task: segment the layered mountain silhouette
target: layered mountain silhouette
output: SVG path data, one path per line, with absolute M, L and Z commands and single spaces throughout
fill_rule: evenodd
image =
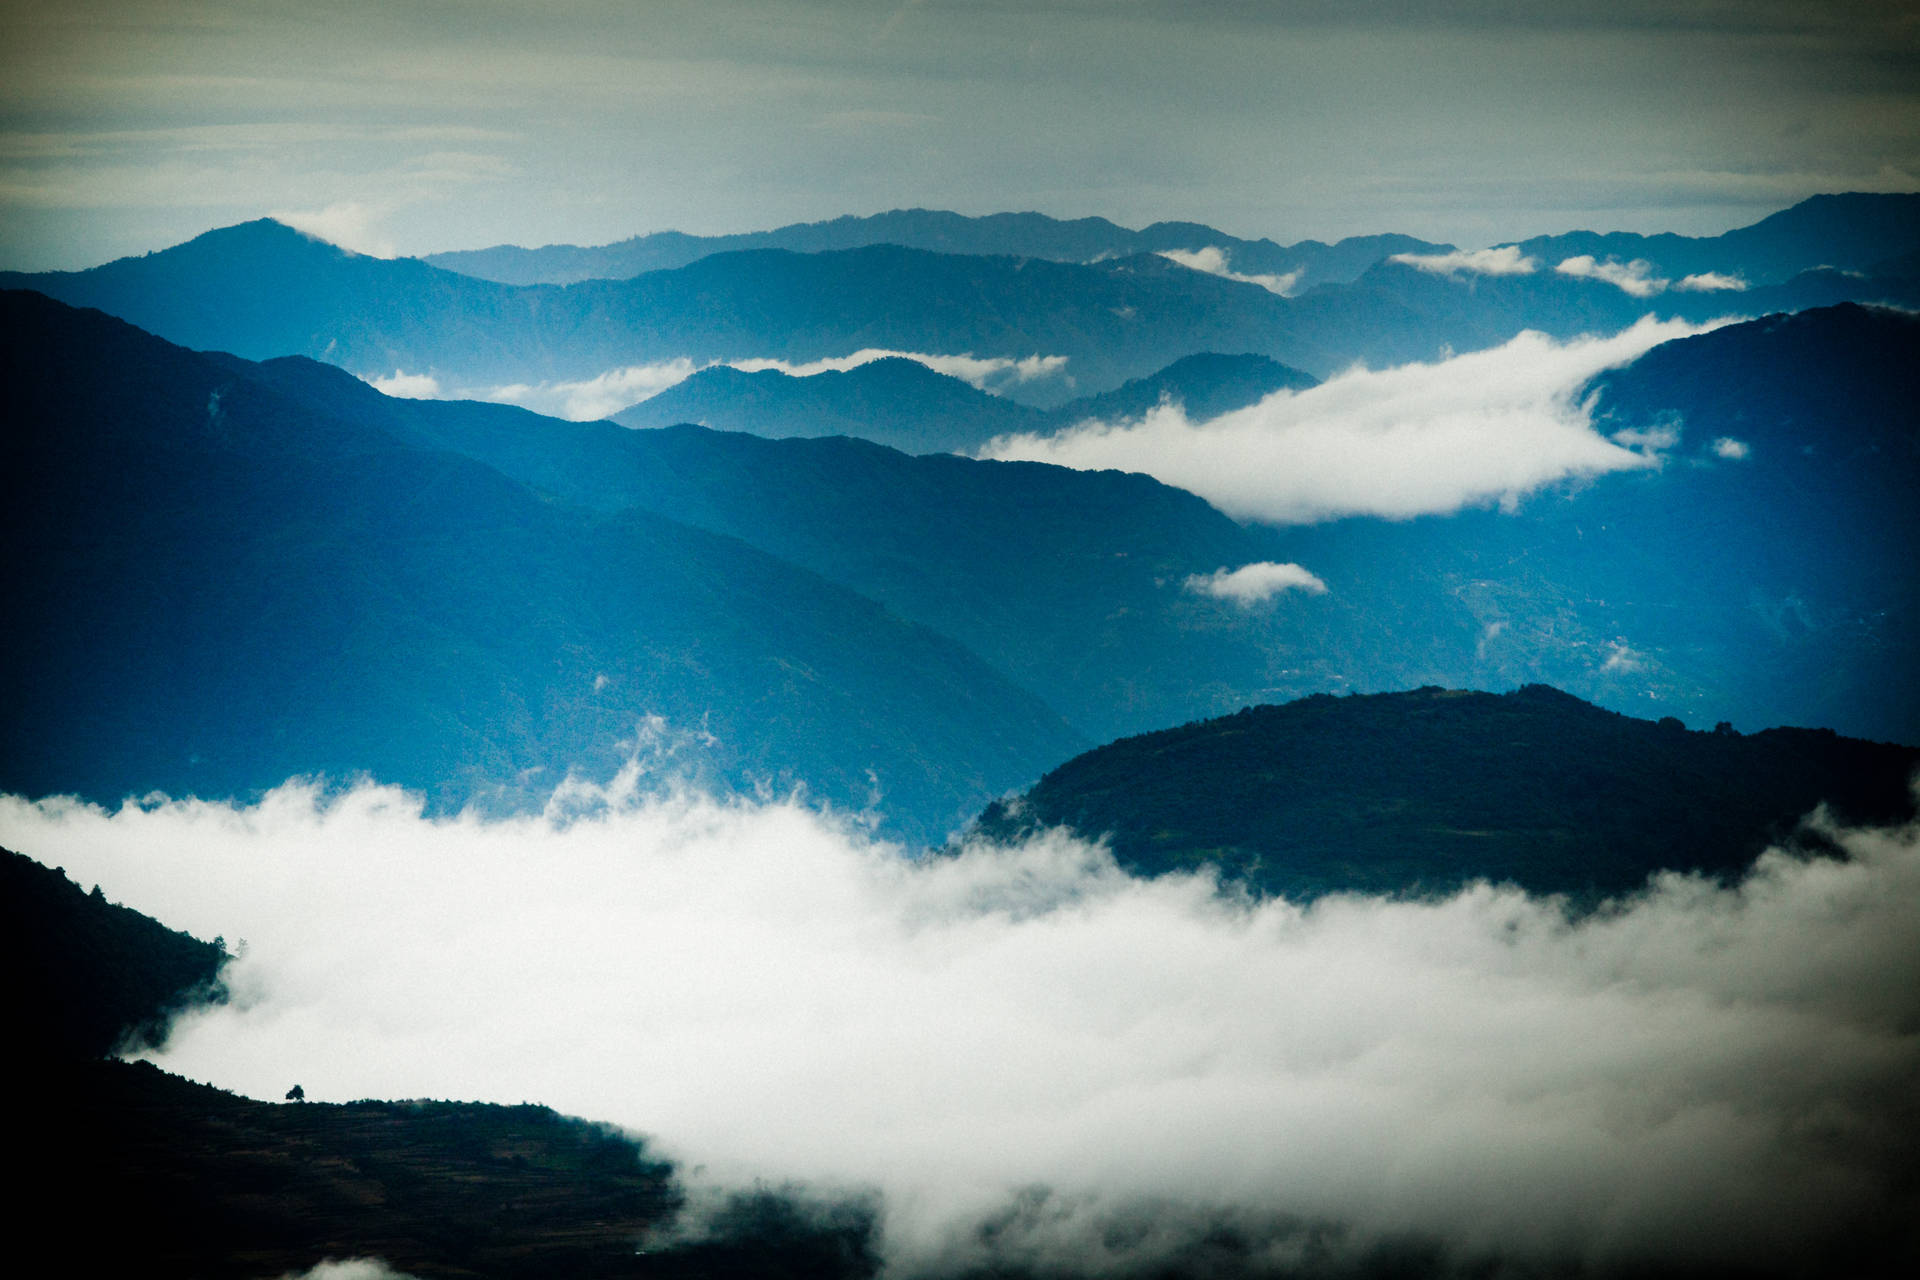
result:
M 1030 212 L 974 216 L 912 208 L 863 217 L 850 216 L 745 234 L 702 236 L 667 231 L 594 247 L 555 245 L 531 250 L 509 245 L 428 255 L 424 260 L 436 266 L 505 284 L 572 283 L 595 278 L 624 279 L 647 272 L 684 266 L 713 253 L 755 249 L 777 249 L 808 253 L 888 244 L 937 252 L 1038 258 L 1077 263 L 1167 251 L 1198 252 L 1211 248 L 1222 251 L 1230 268 L 1240 273 L 1292 276 L 1294 288 L 1353 279 L 1375 262 L 1394 253 L 1444 251 L 1452 247 L 1395 234 L 1350 237 L 1331 245 L 1311 240 L 1285 247 L 1266 239 L 1246 240 L 1195 222 L 1161 222 L 1135 232 L 1098 217 L 1065 221 Z
M 1802 273 L 1824 269 L 1880 275 L 1912 274 L 1897 270 L 1890 260 L 1913 252 L 1920 237 L 1920 194 L 1844 194 L 1818 195 L 1751 225 L 1711 237 L 1579 231 L 1515 241 L 1521 251 L 1551 267 L 1580 256 L 1619 263 L 1644 262 L 1657 275 L 1676 281 L 1711 273 L 1758 285 L 1784 283 Z
M 663 361 L 820 360 L 871 349 L 1009 360 L 1064 356 L 1058 374 L 1005 387 L 1011 397 L 1045 407 L 1117 387 L 1200 351 L 1254 353 L 1321 377 L 1359 361 L 1378 366 L 1485 348 L 1530 327 L 1560 337 L 1617 329 L 1648 313 L 1693 319 L 1794 310 L 1849 300 L 1910 303 L 1920 299 L 1920 282 L 1826 270 L 1743 291 L 1633 293 L 1603 278 L 1566 276 L 1548 267 L 1517 277 L 1436 271 L 1388 258 L 1349 284 L 1324 284 L 1292 299 L 1147 253 L 1084 264 L 1023 257 L 940 253 L 885 244 L 809 253 L 764 249 L 712 254 L 682 268 L 566 286 L 510 286 L 459 275 L 414 260 L 384 261 L 352 255 L 265 220 L 209 233 L 178 247 L 79 273 L 0 274 L 0 286 L 33 288 L 76 305 L 98 307 L 184 346 L 231 351 L 254 360 L 301 353 L 370 377 L 399 371 L 434 376 L 450 394 L 595 378 L 616 370 Z
M 978 804 L 1091 742 L 1322 690 L 1549 682 L 1606 705 L 1703 722 L 1814 724 L 1870 737 L 1920 741 L 1915 679 L 1914 516 L 1913 318 L 1851 306 L 1743 325 L 1661 348 L 1592 389 L 1610 426 L 1670 432 L 1665 466 L 1537 495 L 1519 508 L 1397 522 L 1358 518 L 1283 530 L 1240 526 L 1195 497 L 1143 477 L 904 453 L 850 438 L 775 440 L 690 427 L 653 431 L 561 422 L 502 405 L 391 399 L 328 365 L 187 354 L 99 316 L 12 294 L 19 426 L 8 440 L 7 584 L 24 620 L 6 633 L 5 786 L 23 791 L 246 793 L 300 773 L 375 776 L 428 790 L 437 802 L 533 803 L 571 766 L 605 777 L 633 749 L 681 746 L 693 775 L 731 786 L 808 784 L 812 795 L 858 810 L 877 792 L 896 833 L 933 839 Z M 1330 587 L 1249 606 L 1193 590 L 1197 577 L 1260 561 L 1301 564 Z
M 613 421 L 636 429 L 689 423 L 776 438 L 845 435 L 871 440 L 910 453 L 972 451 L 1000 436 L 1022 433 L 1048 434 L 1089 419 L 1112 421 L 1138 418 L 1164 403 L 1178 403 L 1197 421 L 1252 404 L 1276 391 L 1317 385 L 1314 377 L 1262 356 L 1199 353 L 1103 394 L 1077 398 L 1049 410 L 1035 409 L 989 393 L 914 360 L 894 356 L 845 370 L 797 376 L 773 369 L 745 372 L 725 365 L 703 369 L 669 389 L 611 416 Z
M 374 422 L 252 374 L 244 361 L 191 354 L 101 315 L 18 292 L 4 296 L 12 415 L 0 477 L 0 575 L 16 616 L 0 637 L 7 715 L 0 724 L 0 787 L 33 795 L 70 791 L 109 801 L 159 788 L 181 795 L 243 795 L 305 773 L 345 780 L 364 774 L 424 790 L 438 805 L 533 802 L 573 768 L 603 778 L 635 750 L 686 745 L 685 771 L 715 786 L 793 788 L 853 810 L 881 795 L 896 832 L 922 839 L 1084 742 L 1047 707 L 950 640 L 904 622 L 862 596 L 737 541 L 632 508 L 604 512 L 558 503 L 473 458 L 401 440 Z
M 1115 742 L 1067 762 L 1016 799 L 996 803 L 981 816 L 975 835 L 1001 841 L 1059 825 L 1108 842 L 1122 868 L 1141 876 L 1211 867 L 1230 883 L 1301 899 L 1336 892 L 1398 893 L 1449 892 L 1477 879 L 1590 898 L 1632 891 L 1658 870 L 1738 873 L 1769 845 L 1792 837 L 1801 818 L 1823 803 L 1834 820 L 1883 823 L 1913 816 L 1911 782 L 1920 749 L 1865 742 L 1819 730 L 1773 729 L 1749 735 L 1621 716 L 1536 684 L 1505 695 L 1439 689 L 1348 697 L 1321 695 Z

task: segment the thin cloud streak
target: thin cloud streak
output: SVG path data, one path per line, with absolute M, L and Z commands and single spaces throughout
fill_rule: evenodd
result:
M 1920 833 L 1826 831 L 1851 861 L 1808 861 L 1773 852 L 1737 887 L 1667 876 L 1635 898 L 1576 921 L 1557 903 L 1483 885 L 1435 902 L 1333 897 L 1310 907 L 1221 897 L 1205 877 L 1129 880 L 1100 848 L 1060 837 L 917 862 L 800 807 L 603 796 L 577 819 L 425 820 L 418 799 L 366 784 L 330 801 L 291 785 L 248 807 L 155 799 L 111 812 L 73 802 L 0 798 L 0 839 L 181 928 L 248 939 L 230 974 L 235 1002 L 180 1024 L 161 1066 L 271 1099 L 297 1078 L 315 1099 L 423 1096 L 540 1101 L 643 1131 L 722 1184 L 768 1180 L 881 1191 L 885 1255 L 903 1276 L 998 1263 L 1148 1266 L 1232 1223 L 1277 1256 L 1317 1240 L 1334 1271 L 1386 1240 L 1430 1241 L 1453 1264 L 1483 1259 L 1595 1271 L 1644 1263 L 1812 1270 L 1911 1232 L 1920 1045 Z
M 1659 465 L 1657 441 L 1598 435 L 1576 394 L 1593 374 L 1629 361 L 1661 342 L 1702 332 L 1704 327 L 1647 318 L 1615 336 L 1562 342 L 1525 331 L 1501 347 L 1439 362 L 1372 371 L 1356 369 L 1303 392 L 1280 391 L 1250 407 L 1197 424 L 1178 405 L 1164 404 L 1137 421 L 1081 423 L 1051 437 L 1028 434 L 999 438 L 981 451 L 984 457 L 1047 462 L 1087 470 L 1112 469 L 1142 472 L 1199 495 L 1234 517 L 1281 524 L 1312 523 L 1356 514 L 1406 518 L 1498 502 L 1509 505 L 1558 480 Z

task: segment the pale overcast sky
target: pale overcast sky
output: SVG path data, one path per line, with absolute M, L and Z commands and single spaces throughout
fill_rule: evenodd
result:
M 1105 216 L 1127 225 L 1184 218 L 1285 242 L 1393 229 L 1470 246 L 1576 227 L 1718 233 L 1820 191 L 1920 189 L 1920 0 L 1665 0 L 1629 3 L 1197 0 L 584 0 L 442 0 L 386 5 L 347 0 L 0 0 L 0 267 L 82 267 L 262 214 L 297 215 L 357 248 L 409 254 L 498 243 L 601 243 L 653 230 L 732 231 L 907 206 Z

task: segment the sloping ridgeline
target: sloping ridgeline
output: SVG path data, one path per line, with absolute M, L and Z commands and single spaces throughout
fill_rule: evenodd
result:
M 478 461 L 405 441 L 335 405 L 259 379 L 244 362 L 186 352 L 111 319 L 24 293 L 0 296 L 0 320 L 14 337 L 1 358 L 14 409 L 0 456 L 0 591 L 19 608 L 0 638 L 0 787 L 34 795 L 72 790 L 108 802 L 154 789 L 210 797 L 247 794 L 301 774 L 375 778 L 425 791 L 439 805 L 536 802 L 572 768 L 609 777 L 651 716 L 700 739 L 698 780 L 746 786 L 806 784 L 812 796 L 859 810 L 877 786 L 899 836 L 935 840 L 990 798 L 1085 744 L 1058 717 L 952 640 L 902 622 L 873 601 L 736 540 L 641 511 L 598 512 L 554 500 Z
M 423 1101 L 278 1104 L 247 1099 L 137 1063 L 98 1060 L 123 1044 L 160 1042 L 172 1016 L 205 1000 L 225 998 L 218 981 L 227 953 L 76 885 L 60 870 L 0 849 L 0 1007 L 9 1039 L 0 1075 L 15 1103 L 7 1128 L 9 1159 L 30 1175 L 9 1190 L 8 1211 L 19 1224 L 70 1222 L 78 1205 L 101 1216 L 103 1229 L 61 1233 L 56 1253 L 65 1274 L 242 1279 L 302 1272 L 329 1258 L 375 1257 L 418 1277 L 526 1277 L 865 1276 L 873 1272 L 871 1208 L 858 1198 L 809 1205 L 764 1189 L 732 1195 L 698 1238 L 635 1252 L 646 1233 L 670 1227 L 686 1198 L 672 1168 L 630 1135 L 542 1107 Z
M 1646 721 L 1606 711 L 1546 686 L 1532 685 L 1504 695 L 1425 688 L 1409 692 L 1342 697 L 1321 695 L 1118 741 L 1087 753 L 1049 773 L 1024 796 L 988 807 L 977 833 L 1001 841 L 1055 825 L 1108 840 L 1121 866 L 1147 876 L 1208 866 L 1258 892 L 1306 898 L 1341 891 L 1398 893 L 1447 890 L 1480 879 L 1581 896 L 1629 891 L 1660 869 L 1735 873 L 1821 802 L 1846 821 L 1887 822 L 1912 816 L 1911 780 L 1920 750 L 1844 738 L 1823 730 L 1780 728 L 1743 736 L 1725 728 L 1692 732 L 1676 720 Z
M 104 1056 L 127 1042 L 163 1042 L 168 1021 L 179 1010 L 226 999 L 219 977 L 228 958 L 223 946 L 174 931 L 135 910 L 107 901 L 98 885 L 88 894 L 57 868 L 49 868 L 20 853 L 0 849 L 0 969 L 7 977 L 0 991 L 0 1008 L 15 1057 L 68 1059 Z

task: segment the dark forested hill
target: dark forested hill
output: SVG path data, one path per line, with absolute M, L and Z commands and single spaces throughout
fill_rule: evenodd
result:
M 0 480 L 0 588 L 17 609 L 0 636 L 0 787 L 36 795 L 71 789 L 106 801 L 156 788 L 205 796 L 243 794 L 304 773 L 375 777 L 428 791 L 437 803 L 522 802 L 546 793 L 572 767 L 606 777 L 651 721 L 707 744 L 686 767 L 713 783 L 807 785 L 814 797 L 859 809 L 878 785 L 897 832 L 924 837 L 1083 743 L 1055 714 L 952 641 L 901 621 L 873 601 L 738 541 L 639 510 L 597 511 L 553 500 L 475 459 L 396 436 L 378 421 L 252 372 L 245 362 L 190 354 L 105 317 L 18 292 L 4 297 L 10 408 Z
M 174 931 L 135 910 L 107 901 L 97 884 L 89 894 L 57 868 L 49 868 L 20 853 L 0 849 L 0 971 L 6 975 L 0 994 L 0 1018 L 8 1030 L 10 1062 L 26 1056 L 65 1059 L 103 1056 L 127 1041 L 156 1042 L 163 1039 L 170 1014 L 199 1002 L 225 998 L 218 981 L 228 957 L 223 946 Z
M 1403 892 L 1447 890 L 1477 879 L 1514 882 L 1531 890 L 1585 895 L 1630 891 L 1659 869 L 1735 872 L 1822 802 L 1845 820 L 1885 822 L 1910 816 L 1919 749 L 1864 742 L 1817 730 L 1773 729 L 1749 735 L 1625 717 L 1537 684 L 1503 696 L 1425 688 L 1411 692 L 1343 697 L 1322 695 L 1119 741 L 1069 761 L 1016 800 L 995 802 L 977 824 L 981 835 L 1001 839 L 1053 825 L 1108 839 L 1121 866 L 1144 876 L 1208 866 L 1260 892 L 1303 897 L 1338 891 Z

